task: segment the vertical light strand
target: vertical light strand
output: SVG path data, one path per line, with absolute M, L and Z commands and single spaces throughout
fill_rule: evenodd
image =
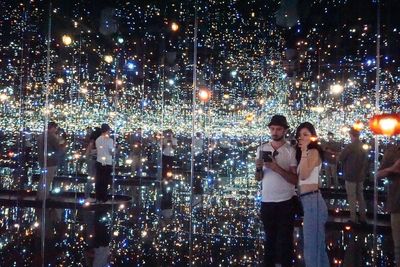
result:
M 118 113 L 118 66 L 119 62 L 120 48 L 118 47 L 114 65 L 115 67 L 115 89 L 113 101 L 114 107 L 113 111 L 114 113 L 114 126 L 113 145 L 114 151 L 113 149 L 112 172 L 112 180 L 111 189 L 112 193 L 111 200 L 111 204 L 110 225 L 110 229 L 111 235 L 110 246 L 112 246 L 112 240 L 114 236 L 114 228 L 115 224 L 114 223 L 115 201 L 115 186 L 116 172 L 117 146 L 117 135 Z M 121 74 L 121 78 L 122 80 L 122 76 Z
M 48 146 L 47 148 L 48 130 L 49 114 L 48 110 L 49 106 L 49 94 L 50 90 L 49 86 L 50 78 L 50 64 L 51 50 L 50 52 L 51 46 L 51 34 L 52 12 L 52 3 L 50 0 L 49 7 L 48 29 L 47 44 L 47 51 L 46 74 L 46 78 L 45 101 L 45 111 L 44 115 L 45 115 L 43 143 L 44 147 L 44 152 L 43 150 L 44 156 L 43 164 L 42 177 L 43 185 L 45 192 L 44 196 L 42 200 L 42 209 L 41 214 L 42 218 L 41 223 L 41 253 L 42 267 L 46 266 L 45 265 L 45 235 L 46 229 L 45 225 L 46 221 L 45 214 L 46 216 L 46 197 L 48 188 L 47 187 L 47 152 Z M 39 182 L 39 187 L 42 186 Z
M 24 39 L 27 22 L 27 11 L 23 5 L 22 19 L 21 34 L 20 39 L 21 37 L 21 52 L 20 63 L 19 92 L 19 109 L 18 114 L 19 112 L 18 121 L 19 131 L 18 152 L 20 155 L 24 154 L 25 145 L 26 143 L 24 130 L 25 126 L 24 109 L 24 103 L 25 103 L 24 99 L 25 95 L 24 88 L 25 64 L 26 64 L 24 50 L 26 44 Z M 27 168 L 26 163 L 26 156 L 20 157 L 19 156 L 18 165 L 20 169 L 23 170 Z M 24 175 L 24 171 L 23 171 L 18 174 L 19 189 L 23 189 L 22 180 L 22 176 Z M 28 172 L 26 170 L 26 175 Z
M 194 140 L 195 142 L 194 135 L 195 130 L 196 110 L 196 103 L 197 81 L 197 33 L 198 29 L 197 12 L 197 0 L 195 0 L 194 6 L 195 10 L 194 19 L 194 23 L 193 54 L 193 81 L 192 104 L 192 116 L 191 151 L 191 155 L 190 186 L 190 195 L 189 212 L 190 210 L 189 219 L 189 266 L 192 266 L 193 251 L 193 238 L 192 234 L 193 228 L 192 222 L 193 223 L 192 217 L 193 213 L 193 191 L 194 169 Z
M 381 40 L 380 21 L 380 2 L 381 1 L 377 0 L 377 23 L 376 56 L 376 72 L 375 95 L 375 113 L 380 113 L 380 91 L 379 93 L 380 87 L 380 44 Z M 378 170 L 379 160 L 378 162 L 379 154 L 379 138 L 376 134 L 374 139 L 375 143 L 374 145 L 375 149 L 374 168 L 374 212 L 373 235 L 374 236 L 373 243 L 374 257 L 372 258 L 374 261 L 377 253 L 377 217 L 378 193 L 377 189 L 378 183 L 376 175 Z
M 161 128 L 159 142 L 159 151 L 160 155 L 157 161 L 157 177 L 159 177 L 159 181 L 157 203 L 157 210 L 161 213 L 162 198 L 164 197 L 163 192 L 163 178 L 164 180 L 163 173 L 163 154 L 164 132 L 165 106 L 165 68 L 166 46 L 166 33 L 165 28 L 162 28 L 160 35 L 161 40 L 160 44 L 161 46 L 161 77 L 160 85 L 161 93 Z M 164 21 L 166 17 L 167 5 L 165 5 L 164 14 Z M 160 220 L 160 215 L 159 218 Z
M 77 99 L 76 106 L 80 105 L 79 106 L 79 113 L 75 117 L 75 121 L 76 125 L 79 125 L 79 117 L 82 113 L 83 109 L 82 105 L 84 101 L 80 101 L 81 75 L 81 62 L 82 40 L 82 31 L 81 27 L 82 23 L 80 21 L 78 31 L 79 29 L 79 43 L 77 67 L 77 81 L 75 85 L 75 91 Z M 78 209 L 77 211 L 78 197 L 78 172 L 79 162 L 82 157 L 78 156 L 74 157 L 75 163 L 75 195 L 74 218 L 75 222 L 77 221 Z M 72 72 L 72 77 L 73 79 L 75 58 L 74 42 L 72 45 L 72 52 L 73 54 L 72 59 L 73 59 L 71 68 Z M 74 143 L 78 143 L 77 138 L 78 133 L 79 135 L 79 128 L 75 128 Z M 73 88 L 71 84 L 71 92 Z M 86 183 L 90 183 L 89 179 Z M 80 9 L 78 10 L 79 14 L 80 14 Z M 74 105 L 71 103 L 71 107 Z M 75 153 L 78 154 L 77 150 Z M 79 4 L 79 9 L 81 6 Z M 70 102 L 72 103 L 72 98 Z M 90 192 L 89 195 L 90 198 Z M 84 193 L 85 195 L 85 190 Z

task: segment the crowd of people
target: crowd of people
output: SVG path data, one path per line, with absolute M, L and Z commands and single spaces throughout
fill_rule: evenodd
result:
M 292 266 L 294 257 L 293 252 L 293 236 L 296 208 L 301 203 L 303 215 L 304 257 L 306 266 L 330 266 L 325 243 L 325 227 L 328 217 L 328 209 L 320 190 L 321 184 L 321 171 L 325 173 L 327 187 L 334 190 L 343 186 L 337 173 L 341 170 L 348 201 L 350 214 L 349 223 L 356 224 L 367 224 L 367 212 L 364 197 L 364 182 L 369 173 L 369 158 L 364 144 L 360 139 L 360 131 L 353 128 L 349 131 L 350 143 L 343 147 L 334 137 L 333 133 L 329 131 L 327 140 L 321 140 L 312 124 L 308 122 L 300 123 L 289 140 L 289 126 L 285 117 L 281 115 L 274 115 L 268 125 L 271 140 L 260 145 L 256 152 L 256 180 L 260 181 L 262 195 L 260 212 L 265 232 L 265 266 L 274 266 L 277 262 L 284 266 Z M 108 200 L 108 189 L 111 185 L 113 167 L 118 164 L 118 150 L 120 150 L 116 137 L 107 123 L 93 129 L 88 128 L 85 138 L 84 150 L 88 182 L 85 186 L 85 197 L 89 198 L 94 189 L 96 202 L 103 203 Z M 155 173 L 159 166 L 162 180 L 167 182 L 172 180 L 177 154 L 178 140 L 172 130 L 165 130 L 162 134 L 162 138 L 156 134 L 145 141 L 142 129 L 140 128 L 125 137 L 128 145 L 130 170 L 133 176 L 142 176 L 146 160 L 147 172 Z M 41 168 L 47 171 L 40 178 L 37 196 L 39 200 L 48 198 L 51 185 L 57 170 L 60 171 L 67 144 L 56 123 L 50 121 L 46 131 L 37 137 L 39 163 Z M 390 212 L 396 262 L 400 261 L 400 146 L 387 148 L 381 163 L 380 171 L 375 175 L 379 178 L 388 178 L 389 184 L 387 205 Z M 232 144 L 227 136 L 222 136 L 217 144 L 211 141 L 206 149 L 202 134 L 198 133 L 194 136 L 193 145 L 194 172 L 199 173 L 204 169 L 204 153 L 217 145 L 221 152 L 218 158 L 227 157 Z M 169 217 L 172 212 L 172 194 L 163 185 L 161 207 L 165 217 Z M 193 193 L 199 197 L 203 192 L 201 175 L 195 175 Z M 155 154 L 161 151 L 161 162 L 157 162 Z M 144 153 L 144 147 L 151 148 L 149 153 Z

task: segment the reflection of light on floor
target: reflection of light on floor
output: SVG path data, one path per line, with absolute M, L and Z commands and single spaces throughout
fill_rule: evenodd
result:
M 134 202 L 121 204 L 110 200 L 104 207 L 91 201 L 86 201 L 82 198 L 78 198 L 78 204 L 90 207 L 86 209 L 74 208 L 49 210 L 46 218 L 48 243 L 52 245 L 54 252 L 54 262 L 60 264 L 82 262 L 88 250 L 92 247 L 96 236 L 94 231 L 96 220 L 106 227 L 110 239 L 112 260 L 116 266 L 149 265 L 155 266 L 165 263 L 171 265 L 187 265 L 188 261 L 190 204 L 190 187 L 187 178 L 183 171 L 176 174 L 177 181 L 166 182 L 167 193 L 172 193 L 173 209 L 161 211 L 158 205 L 159 195 L 156 190 L 160 185 L 154 182 L 147 185 L 134 187 L 120 186 L 116 187 L 116 193 L 128 196 L 133 196 Z M 260 198 L 258 185 L 251 176 L 250 172 L 254 165 L 249 164 L 249 170 L 244 169 L 245 164 L 239 163 L 236 170 L 231 165 L 231 161 L 226 161 L 227 164 L 209 172 L 210 176 L 205 176 L 204 194 L 195 196 L 192 203 L 193 207 L 193 261 L 200 266 L 205 261 L 225 265 L 239 265 L 243 266 L 260 264 L 263 257 L 263 241 L 264 235 L 259 217 L 259 208 Z M 0 262 L 7 262 L 10 267 L 16 261 L 29 265 L 40 251 L 35 242 L 40 239 L 40 214 L 34 208 L 20 207 L 0 207 L 0 230 L 4 233 L 0 238 Z M 374 238 L 369 232 L 347 224 L 348 217 L 343 217 L 343 211 L 347 209 L 347 201 L 342 199 L 327 201 L 328 206 L 333 212 L 330 216 L 330 223 L 327 227 L 327 241 L 331 262 L 339 266 L 347 261 L 344 257 L 351 243 L 356 243 L 354 251 L 371 263 L 373 255 L 370 250 L 361 249 L 371 247 Z M 390 234 L 385 233 L 379 237 L 379 252 L 376 256 L 380 262 L 389 263 L 393 260 L 392 248 Z M 303 262 L 302 231 L 297 227 L 294 234 L 296 262 L 301 266 Z M 64 182 L 63 188 L 83 192 L 83 186 Z M 24 252 L 21 257 L 13 259 L 9 257 L 11 248 Z M 62 200 L 72 204 L 77 203 L 74 196 Z M 1 177 L 13 185 L 12 175 Z M 54 197 L 59 200 L 62 190 Z M 9 196 L 10 199 L 18 200 L 18 196 Z M 30 196 L 26 198 L 34 201 L 34 196 Z

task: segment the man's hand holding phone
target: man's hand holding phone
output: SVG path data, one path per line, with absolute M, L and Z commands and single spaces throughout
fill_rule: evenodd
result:
M 276 162 L 276 161 L 273 156 L 273 153 L 270 151 L 261 151 L 261 156 L 263 164 L 263 166 L 272 170 L 273 171 L 277 171 L 279 167 Z

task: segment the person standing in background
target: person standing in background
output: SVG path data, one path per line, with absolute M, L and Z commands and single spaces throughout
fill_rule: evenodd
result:
M 338 156 L 340 152 L 341 148 L 340 149 L 340 144 L 334 140 L 334 135 L 332 132 L 328 132 L 328 140 L 323 145 L 324 156 L 325 164 L 325 171 L 327 182 L 327 187 L 330 188 L 338 188 L 339 184 L 337 172 L 337 164 Z
M 56 173 L 59 161 L 60 155 L 63 151 L 64 148 L 62 144 L 60 144 L 59 138 L 57 135 L 58 125 L 54 122 L 48 122 L 47 133 L 47 154 L 46 169 L 40 177 L 38 189 L 36 198 L 39 200 L 47 199 Z M 39 164 L 41 168 L 44 168 L 45 153 L 44 149 L 45 139 L 45 133 L 38 136 L 38 148 Z
M 142 151 L 142 129 L 138 128 L 135 132 L 130 134 L 129 136 L 129 140 L 130 152 L 129 157 L 132 161 L 131 166 L 131 172 L 133 176 L 141 176 L 142 162 L 141 163 Z
M 339 161 L 342 162 L 346 189 L 350 212 L 350 223 L 366 223 L 366 205 L 363 193 L 364 182 L 366 177 L 366 172 L 368 161 L 367 153 L 363 148 L 363 143 L 359 140 L 360 132 L 352 128 L 349 132 L 351 143 L 346 146 L 339 156 Z M 358 201 L 360 218 L 358 219 L 356 213 L 356 204 Z
M 386 177 L 389 181 L 388 186 L 387 205 L 387 209 L 391 215 L 391 220 L 392 236 L 394 244 L 394 250 L 396 265 L 398 267 L 400 266 L 400 145 L 389 147 L 385 152 L 382 160 L 380 168 L 377 174 L 377 178 L 381 179 Z
M 111 184 L 112 180 L 112 164 L 114 151 L 115 147 L 114 140 L 110 136 L 111 129 L 108 124 L 101 124 L 101 135 L 96 139 L 95 143 L 97 151 L 96 168 L 95 186 L 96 198 L 97 202 L 105 202 L 108 200 L 107 193 L 107 187 Z
M 85 198 L 89 198 L 93 187 L 92 185 L 95 179 L 96 173 L 97 152 L 96 143 L 97 138 L 100 137 L 101 133 L 101 129 L 97 126 L 94 131 L 91 134 L 88 141 L 88 145 L 86 149 L 85 156 L 86 154 L 87 172 L 88 176 L 87 181 L 85 185 Z

